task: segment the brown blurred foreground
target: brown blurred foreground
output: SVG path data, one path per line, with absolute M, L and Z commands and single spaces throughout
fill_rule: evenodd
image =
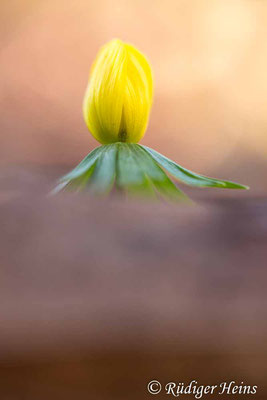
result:
M 222 192 L 210 190 L 190 192 L 199 201 L 197 206 L 190 207 L 170 205 L 126 202 L 120 199 L 96 200 L 85 195 L 49 197 L 45 195 L 61 171 L 8 168 L 0 177 L 1 256 L 0 285 L 0 398 L 5 400 L 90 399 L 144 399 L 152 397 L 146 391 L 146 384 L 154 378 L 165 384 L 171 381 L 188 383 L 194 379 L 203 384 L 214 384 L 233 380 L 259 386 L 258 393 L 252 398 L 264 400 L 267 396 L 266 375 L 266 319 L 267 199 L 242 192 L 231 192 L 220 198 Z M 167 397 L 161 393 L 156 399 L 162 399 Z

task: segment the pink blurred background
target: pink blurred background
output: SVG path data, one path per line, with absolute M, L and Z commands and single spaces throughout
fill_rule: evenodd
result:
M 155 86 L 155 97 L 148 130 L 142 142 L 158 150 L 187 167 L 206 174 L 217 173 L 218 177 L 236 179 L 257 189 L 266 190 L 265 172 L 267 165 L 266 157 L 267 97 L 267 2 L 259 0 L 119 0 L 77 1 L 47 0 L 2 0 L 0 7 L 0 96 L 1 128 L 0 158 L 2 164 L 54 164 L 73 166 L 97 145 L 87 130 L 82 117 L 81 106 L 91 64 L 100 46 L 115 37 L 131 42 L 147 55 L 153 65 Z

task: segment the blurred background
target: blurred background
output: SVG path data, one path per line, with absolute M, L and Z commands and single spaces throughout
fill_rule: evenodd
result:
M 148 130 L 142 142 L 158 150 L 187 167 L 206 174 L 217 173 L 218 177 L 237 179 L 255 189 L 267 189 L 265 177 L 266 164 L 267 88 L 267 2 L 263 0 L 100 0 L 45 0 L 2 0 L 0 7 L 0 131 L 0 163 L 74 165 L 97 144 L 88 132 L 82 117 L 81 106 L 90 68 L 100 46 L 115 37 L 131 42 L 147 55 L 153 65 L 155 86 L 155 99 Z
M 267 164 L 267 0 L 0 0 L 0 359 L 0 398 L 4 400 L 37 400 L 58 399 L 143 400 L 151 397 L 145 389 L 149 380 L 158 379 L 163 385 L 171 381 L 188 383 L 194 379 L 209 385 L 232 380 L 259 388 L 253 399 L 266 400 L 267 308 L 266 284 L 267 234 L 266 172 Z M 96 199 L 83 195 L 46 197 L 60 175 L 72 168 L 98 144 L 88 132 L 82 117 L 82 102 L 91 65 L 100 46 L 114 37 L 131 42 L 147 55 L 154 70 L 155 96 L 148 131 L 141 142 L 180 162 L 185 167 L 207 175 L 238 181 L 251 187 L 250 192 L 236 191 L 185 189 L 197 201 L 195 207 L 159 203 L 125 202 L 120 198 Z

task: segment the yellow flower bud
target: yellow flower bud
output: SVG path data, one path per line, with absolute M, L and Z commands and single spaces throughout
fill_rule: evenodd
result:
M 88 86 L 85 95 L 83 106 L 83 113 L 86 124 L 93 136 L 101 143 L 106 144 L 116 142 L 122 142 L 137 143 L 144 135 L 147 125 L 152 102 L 153 90 L 153 83 L 151 69 L 149 64 L 144 55 L 131 45 L 118 40 L 112 40 L 101 49 L 93 65 Z

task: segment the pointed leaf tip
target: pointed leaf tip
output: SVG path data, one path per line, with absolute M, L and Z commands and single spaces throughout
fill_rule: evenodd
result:
M 166 157 L 154 150 L 146 146 L 140 145 L 138 146 L 142 147 L 148 153 L 167 171 L 175 178 L 190 186 L 203 187 L 213 187 L 229 189 L 239 189 L 248 190 L 249 188 L 248 186 L 237 183 L 230 181 L 213 178 L 198 174 L 183 167 Z

